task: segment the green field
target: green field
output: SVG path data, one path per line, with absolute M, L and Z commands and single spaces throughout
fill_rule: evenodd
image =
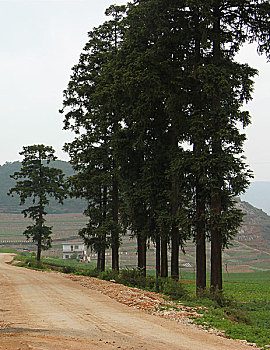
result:
M 77 213 L 70 213 L 68 214 L 48 214 L 46 217 L 47 225 L 52 226 L 53 234 L 54 239 L 65 238 L 77 235 L 79 229 L 83 227 L 87 221 L 86 217 L 81 214 Z M 14 240 L 15 235 L 17 240 L 19 236 L 23 240 L 25 240 L 23 233 L 27 226 L 32 224 L 31 220 L 22 216 L 24 215 L 18 214 L 8 214 L 0 213 L 0 242 L 7 240 Z
M 241 320 L 237 322 L 233 323 L 229 320 L 217 319 L 209 320 L 211 326 L 214 326 L 220 329 L 225 329 L 227 335 L 233 338 L 242 338 L 252 343 L 256 343 L 260 346 L 270 344 L 270 271 L 265 272 L 261 272 L 241 274 L 233 274 L 229 276 L 224 275 L 224 290 L 227 296 L 238 303 L 235 315 L 225 308 L 225 314 L 231 314 L 233 319 L 237 321 L 237 315 L 241 315 L 241 311 L 247 315 L 250 320 L 247 324 Z M 205 317 L 207 320 L 208 316 Z

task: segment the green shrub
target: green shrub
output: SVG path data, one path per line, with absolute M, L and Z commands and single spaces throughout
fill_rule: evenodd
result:
M 214 293 L 213 293 L 208 289 L 204 290 L 203 290 L 198 294 L 197 301 L 199 301 L 206 306 L 221 307 L 238 307 L 237 303 L 233 298 L 222 291 L 219 290 Z
M 112 280 L 119 281 L 118 274 L 118 272 L 114 270 L 107 270 L 103 272 L 101 272 L 98 274 L 98 278 L 100 278 L 100 279 L 109 281 Z
M 162 278 L 160 277 L 157 279 L 153 277 L 144 277 L 139 269 L 124 269 L 120 271 L 119 276 L 112 274 L 108 274 L 108 279 L 114 279 L 120 283 L 131 287 L 135 287 L 159 293 L 165 294 L 174 299 L 178 299 L 182 298 L 187 295 L 187 293 L 182 283 L 181 282 L 166 278 Z M 105 275 L 99 275 L 102 279 L 102 276 L 106 276 L 106 272 Z
M 124 269 L 120 271 L 119 276 L 119 282 L 125 285 L 133 287 L 145 288 L 146 286 L 146 278 L 144 277 L 139 269 Z
M 162 287 L 163 289 L 161 292 L 166 295 L 167 295 L 173 299 L 177 300 L 182 298 L 186 296 L 186 291 L 183 286 L 181 282 L 175 280 L 169 279 L 165 279 L 164 283 Z
M 210 293 L 210 299 L 211 299 L 217 302 L 217 303 L 220 307 L 224 307 L 235 306 L 236 302 L 232 298 L 228 296 L 222 291 L 217 291 L 214 293 Z
M 37 261 L 35 258 L 31 257 L 28 257 L 21 260 L 21 263 L 19 263 L 19 266 L 26 267 L 34 269 L 42 270 L 46 269 L 46 268 L 41 261 Z
M 83 271 L 83 275 L 90 277 L 96 277 L 96 279 L 99 275 L 99 271 L 98 273 L 97 269 L 92 269 L 90 270 L 85 270 Z
M 147 284 L 146 288 L 147 290 L 156 292 L 155 285 L 155 278 L 153 277 L 147 277 Z
M 250 318 L 248 314 L 242 310 L 234 308 L 227 307 L 223 309 L 225 313 L 229 320 L 233 321 L 231 322 L 244 323 L 248 325 L 252 325 L 251 319 Z
M 63 266 L 62 268 L 62 272 L 68 274 L 74 274 L 78 271 L 75 267 L 67 266 Z

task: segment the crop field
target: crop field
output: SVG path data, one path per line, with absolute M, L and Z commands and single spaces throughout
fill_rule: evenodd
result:
M 234 338 L 239 338 L 240 335 L 246 339 L 250 342 L 262 345 L 270 344 L 270 271 L 264 271 L 266 272 L 261 272 L 241 274 L 233 274 L 229 276 L 224 275 L 224 290 L 227 295 L 238 302 L 240 309 L 247 314 L 250 319 L 250 324 L 244 325 L 239 322 L 235 324 L 227 324 L 227 334 Z
M 53 234 L 53 239 L 65 239 L 76 236 L 79 229 L 83 227 L 87 221 L 86 217 L 81 214 L 77 213 L 71 213 L 67 214 L 48 214 L 46 217 L 46 222 L 48 226 L 52 226 Z M 6 214 L 0 213 L 0 244 L 6 241 L 17 241 L 19 240 L 24 241 L 26 240 L 23 232 L 28 225 L 32 224 L 31 220 L 22 216 L 24 215 L 18 214 Z
M 270 345 L 270 271 L 263 271 L 265 272 L 244 273 L 224 274 L 224 280 L 223 289 L 229 302 L 221 308 L 218 308 L 206 299 L 201 301 L 204 305 L 208 307 L 208 311 L 204 313 L 203 317 L 195 322 L 210 328 L 216 328 L 225 331 L 226 335 L 235 339 L 245 339 L 251 343 L 255 343 L 260 346 Z M 195 281 L 191 274 L 187 272 L 183 272 L 183 276 L 186 280 L 185 286 L 191 294 L 195 295 Z
M 270 271 L 270 251 L 249 247 L 245 244 L 236 240 L 231 248 L 224 250 L 223 257 L 223 263 L 224 273 L 230 274 L 240 272 L 266 271 Z M 86 225 L 87 218 L 81 214 L 77 213 L 71 213 L 67 214 L 51 214 L 47 215 L 47 225 L 52 226 L 53 234 L 53 248 L 43 253 L 48 256 L 62 257 L 62 243 L 68 241 L 81 240 L 78 236 L 78 230 Z M 33 243 L 27 242 L 23 232 L 28 225 L 31 224 L 31 220 L 25 218 L 20 214 L 6 214 L 0 213 L 0 247 L 21 248 L 25 248 L 35 251 L 35 247 Z M 121 236 L 120 261 L 121 267 L 134 268 L 137 264 L 136 241 L 129 236 Z M 181 271 L 189 271 L 194 277 L 195 273 L 195 244 L 190 240 L 185 247 L 185 253 L 180 252 L 180 265 Z M 151 242 L 147 254 L 147 269 L 152 272 L 155 268 L 155 247 Z M 111 253 L 109 249 L 106 253 L 107 266 L 111 266 Z M 209 270 L 210 252 L 210 247 L 208 243 L 207 248 L 207 265 Z M 94 263 L 97 258 L 96 252 L 92 252 L 91 258 Z M 170 260 L 170 250 L 169 252 L 169 262 Z

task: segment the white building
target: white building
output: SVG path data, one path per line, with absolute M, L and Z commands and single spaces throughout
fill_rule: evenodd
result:
M 86 261 L 90 261 L 90 256 L 89 256 L 86 248 L 84 243 L 80 242 L 70 242 L 68 243 L 63 243 L 63 259 L 69 259 L 73 258 L 82 260 Z

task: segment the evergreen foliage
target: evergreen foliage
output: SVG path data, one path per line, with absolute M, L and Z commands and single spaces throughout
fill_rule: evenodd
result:
M 125 10 L 125 6 L 111 6 L 106 12 L 107 16 L 111 15 L 113 19 L 94 29 L 89 34 L 89 39 L 80 58 L 79 64 L 74 67 L 72 78 L 65 93 L 64 107 L 70 109 L 65 118 L 65 128 L 74 130 L 78 135 L 73 142 L 65 145 L 65 150 L 69 153 L 72 164 L 77 173 L 70 180 L 73 194 L 78 197 L 87 198 L 88 206 L 84 213 L 89 217 L 89 224 L 79 233 L 87 245 L 92 247 L 98 254 L 98 269 L 102 271 L 105 269 L 105 250 L 108 246 L 112 246 L 112 268 L 119 271 L 119 249 L 121 228 L 118 221 L 119 207 L 119 185 L 117 160 L 114 155 L 114 140 L 121 127 L 121 119 L 118 114 L 117 101 L 111 88 L 113 81 L 113 66 L 117 64 L 116 58 L 124 29 L 121 23 L 122 14 Z
M 250 114 L 242 108 L 252 98 L 253 78 L 258 72 L 246 64 L 235 62 L 236 55 L 243 43 L 257 41 L 259 54 L 265 53 L 269 59 L 269 2 L 261 0 L 229 1 L 139 0 L 122 7 L 111 6 L 106 13 L 114 18 L 89 33 L 89 39 L 77 65 L 73 69 L 74 74 L 64 94 L 65 128 L 74 130 L 77 135 L 73 143 L 67 144 L 65 148 L 69 153 L 75 170 L 79 172 L 71 181 L 76 195 L 87 198 L 89 205 L 86 214 L 90 217 L 89 225 L 80 233 L 90 245 L 97 246 L 98 240 L 104 249 L 110 242 L 114 248 L 118 247 L 120 230 L 116 229 L 120 218 L 122 224 L 130 229 L 138 242 L 138 266 L 145 275 L 147 241 L 152 240 L 156 246 L 156 276 L 168 277 L 168 243 L 171 249 L 171 277 L 177 280 L 179 276 L 179 248 L 184 249 L 185 241 L 193 235 L 197 249 L 197 292 L 206 288 L 206 268 L 205 239 L 211 240 L 211 286 L 213 292 L 222 289 L 222 251 L 236 233 L 242 219 L 242 213 L 235 208 L 234 198 L 245 191 L 252 175 L 245 162 L 243 151 L 245 135 L 240 128 L 240 124 L 245 128 L 250 122 Z M 110 228 L 113 221 L 115 234 Z
M 45 218 L 46 214 L 45 207 L 49 204 L 49 200 L 48 196 L 54 198 L 62 204 L 65 197 L 66 199 L 67 187 L 64 178 L 63 172 L 59 169 L 54 168 L 47 166 L 50 162 L 56 159 L 53 148 L 49 146 L 40 145 L 24 146 L 23 151 L 19 153 L 24 157 L 20 171 L 15 172 L 11 177 L 16 181 L 16 185 L 10 189 L 8 194 L 11 195 L 15 192 L 20 198 L 20 204 L 24 204 L 29 197 L 32 204 L 28 207 L 22 210 L 25 217 L 31 218 L 34 222 L 33 226 L 28 226 L 24 233 L 25 236 L 37 244 L 37 261 L 40 261 L 41 251 L 51 248 L 51 227 L 45 226 Z
M 7 162 L 0 166 L 0 213 L 8 213 L 19 214 L 23 208 L 27 208 L 31 203 L 30 199 L 26 199 L 25 204 L 20 206 L 19 201 L 20 203 L 19 197 L 15 192 L 12 196 L 8 196 L 7 193 L 11 187 L 15 187 L 16 181 L 9 176 L 15 172 L 19 172 L 22 166 L 21 162 L 17 161 L 15 162 Z M 67 197 L 62 205 L 58 201 L 51 197 L 49 204 L 46 208 L 48 214 L 76 213 L 80 213 L 86 208 L 86 204 L 85 200 Z M 70 163 L 65 161 L 58 160 L 52 161 L 47 166 L 52 167 L 62 170 L 66 178 L 70 176 L 74 175 L 74 171 Z

